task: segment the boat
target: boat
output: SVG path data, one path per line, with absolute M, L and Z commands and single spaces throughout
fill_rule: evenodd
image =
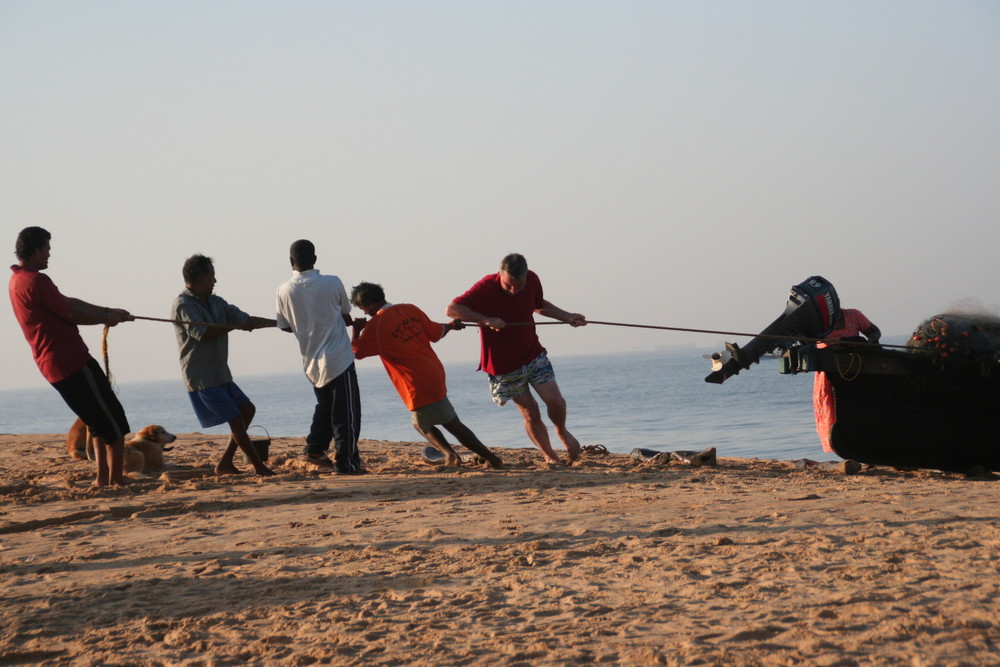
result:
M 834 397 L 836 420 L 831 429 L 830 443 L 837 456 L 866 464 L 963 472 L 1000 471 L 1000 368 L 995 354 L 978 357 L 942 357 L 913 350 L 884 349 L 877 345 L 851 344 L 832 344 L 828 347 L 802 346 L 790 348 L 782 362 L 782 373 L 823 371 L 831 383 Z
M 966 472 L 1000 471 L 1000 322 L 986 315 L 935 315 L 919 325 L 905 346 L 884 346 L 859 340 L 823 341 L 839 318 L 840 305 L 833 285 L 818 275 L 793 287 L 784 313 L 743 348 L 726 342 L 726 351 L 712 355 L 712 370 L 705 382 L 720 383 L 757 363 L 762 356 L 781 348 L 781 373 L 824 372 L 832 385 L 836 418 L 830 433 L 830 444 L 839 457 L 873 465 Z

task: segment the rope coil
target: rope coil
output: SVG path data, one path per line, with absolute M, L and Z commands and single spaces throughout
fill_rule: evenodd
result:
M 861 373 L 862 367 L 862 361 L 861 356 L 854 353 L 849 353 L 849 360 L 847 368 L 842 368 L 839 357 L 835 357 L 836 370 L 841 378 L 848 382 L 852 382 L 857 379 Z M 857 361 L 857 367 L 853 374 L 849 375 L 854 367 L 855 361 Z

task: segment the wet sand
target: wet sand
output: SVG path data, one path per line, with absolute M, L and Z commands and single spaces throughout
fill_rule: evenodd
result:
M 1000 482 L 938 472 L 877 469 L 849 475 L 776 461 L 719 458 L 717 467 L 634 462 L 627 456 L 590 453 L 570 468 L 548 468 L 534 449 L 497 449 L 508 465 L 504 471 L 429 466 L 421 461 L 419 443 L 361 441 L 369 475 L 347 477 L 307 469 L 296 457 L 303 440 L 283 437 L 271 442 L 273 479 L 244 475 L 217 478 L 209 472 L 223 445 L 219 436 L 181 435 L 164 474 L 114 489 L 91 489 L 92 463 L 67 458 L 62 435 L 0 435 L 3 457 L 0 463 L 0 663 L 199 665 L 271 664 L 564 665 L 572 664 L 763 665 L 1000 665 Z

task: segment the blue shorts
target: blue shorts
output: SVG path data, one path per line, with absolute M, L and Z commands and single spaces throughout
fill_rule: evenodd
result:
M 235 383 L 229 383 L 198 391 L 189 392 L 188 396 L 201 426 L 206 428 L 230 422 L 234 419 L 241 417 L 240 407 L 250 402 L 250 400 Z
M 489 375 L 490 390 L 493 400 L 497 405 L 502 406 L 510 399 L 528 392 L 529 387 L 555 380 L 554 370 L 544 351 L 537 358 L 526 365 L 513 371 L 499 375 Z

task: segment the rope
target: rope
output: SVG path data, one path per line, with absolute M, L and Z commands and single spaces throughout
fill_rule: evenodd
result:
M 177 324 L 195 326 L 202 326 L 224 328 L 234 328 L 233 325 L 194 321 L 180 320 L 140 316 L 132 316 L 137 320 L 141 320 Z
M 587 320 L 588 324 L 670 331 L 744 337 L 806 342 L 825 343 L 836 342 L 849 345 L 888 348 L 906 348 L 905 345 L 878 344 L 855 341 L 837 341 L 801 336 L 757 334 L 752 333 L 705 329 L 651 325 L 605 321 Z M 141 316 L 133 316 L 137 320 L 141 320 L 195 326 L 202 326 L 228 328 L 233 328 L 232 325 Z M 505 326 L 523 326 L 562 325 L 570 323 L 559 321 L 546 321 L 536 322 L 523 322 L 505 323 Z M 483 323 L 464 321 L 464 324 L 480 327 L 487 327 Z
M 850 352 L 849 357 L 849 362 L 846 369 L 842 368 L 839 357 L 835 357 L 836 370 L 841 378 L 848 382 L 853 382 L 861 374 L 862 366 L 861 356 Z M 848 376 L 848 375 L 854 366 L 855 361 L 857 361 L 857 368 L 853 375 Z
M 878 349 L 892 348 L 908 350 L 908 346 L 902 345 L 828 339 L 791 335 L 779 335 L 718 330 L 605 321 L 587 320 L 587 324 L 656 330 L 755 338 L 762 338 L 780 341 L 789 341 L 846 345 L 854 347 Z M 140 320 L 194 326 L 216 327 L 234 329 L 232 325 L 207 322 L 191 321 L 141 316 L 132 316 L 136 320 Z M 523 322 L 505 323 L 505 326 L 533 326 L 570 324 L 567 322 L 546 320 L 538 322 Z M 109 327 L 105 327 L 102 342 L 102 353 L 104 357 L 105 371 L 110 380 L 111 376 L 108 363 L 107 340 Z M 463 323 L 472 326 L 487 327 L 487 325 L 478 322 L 464 321 Z
M 833 343 L 863 347 L 909 349 L 904 345 L 900 345 L 862 342 L 860 341 L 846 341 L 835 339 L 825 339 L 802 336 L 788 335 L 756 334 L 752 333 L 692 328 L 651 325 L 605 321 L 587 320 L 588 324 L 682 332 L 757 338 L 817 343 Z M 562 321 L 543 321 L 539 322 L 527 322 L 505 323 L 505 326 L 522 326 L 555 325 L 570 324 Z M 464 322 L 468 324 L 483 327 L 488 325 L 474 322 Z
M 104 370 L 110 385 L 114 386 L 114 382 L 113 377 L 110 371 L 109 363 L 108 340 L 108 335 L 110 330 L 110 326 L 104 326 L 101 342 L 101 352 L 104 364 Z
M 197 326 L 201 326 L 227 328 L 234 328 L 230 325 L 227 325 L 207 322 L 187 321 L 159 318 L 140 316 L 132 316 L 136 320 L 140 320 Z M 101 342 L 101 353 L 103 358 L 104 370 L 110 384 L 114 387 L 114 379 L 110 370 L 109 359 L 108 338 L 110 327 L 106 325 L 103 330 Z

